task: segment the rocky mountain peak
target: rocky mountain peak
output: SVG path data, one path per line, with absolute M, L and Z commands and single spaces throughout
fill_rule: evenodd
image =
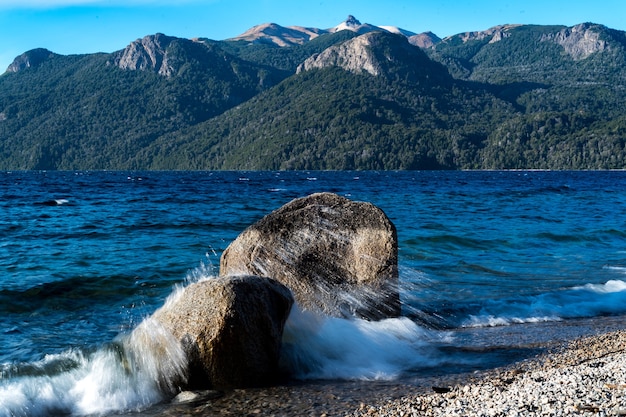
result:
M 332 28 L 324 29 L 296 26 L 283 27 L 274 23 L 266 23 L 255 26 L 251 28 L 242 34 L 227 40 L 234 41 L 244 41 L 254 43 L 265 43 L 285 47 L 303 44 L 314 39 L 322 34 L 335 33 L 344 30 L 348 30 L 360 34 L 381 30 L 409 37 L 416 35 L 415 33 L 404 29 L 393 26 L 377 26 L 366 23 L 361 23 L 354 15 L 349 15 L 345 21 Z
M 26 52 L 15 58 L 13 62 L 7 67 L 7 72 L 11 72 L 15 73 L 28 68 L 33 68 L 38 66 L 45 61 L 57 55 L 49 50 L 42 48 L 38 48 Z
M 347 71 L 355 73 L 366 72 L 375 76 L 379 75 L 380 71 L 378 64 L 371 53 L 371 47 L 374 40 L 372 34 L 362 35 L 338 45 L 335 45 L 318 54 L 315 54 L 298 66 L 297 73 L 314 69 L 320 69 L 328 67 L 339 67 Z
M 430 32 L 426 32 L 419 34 L 413 35 L 408 38 L 410 43 L 421 48 L 430 48 L 442 41 L 440 37 L 429 31 Z
M 489 43 L 497 42 L 501 40 L 510 36 L 510 30 L 520 26 L 522 26 L 518 24 L 506 24 L 492 27 L 486 30 L 468 32 L 462 33 L 458 35 L 453 35 L 459 37 L 463 43 L 470 41 L 481 41 L 487 39 Z
M 349 15 L 347 19 L 343 22 L 333 28 L 328 30 L 330 33 L 337 32 L 343 30 L 349 30 L 361 34 L 368 33 L 368 32 L 384 30 L 379 27 L 372 25 L 367 23 L 363 24 L 357 19 L 353 15 Z
M 352 15 L 349 15 L 344 23 L 348 26 L 355 27 L 357 27 L 361 25 L 361 22 Z
M 114 64 L 122 69 L 135 70 L 152 70 L 161 75 L 167 76 L 171 76 L 174 71 L 173 67 L 168 63 L 167 49 L 171 42 L 177 38 L 158 33 L 144 37 L 133 42 L 115 56 L 114 60 Z
M 552 41 L 562 46 L 566 52 L 575 60 L 579 60 L 584 59 L 596 52 L 604 51 L 608 47 L 606 41 L 602 39 L 600 29 L 604 26 L 587 23 L 583 23 L 572 27 L 565 28 L 558 32 L 542 36 L 541 41 Z
M 312 56 L 303 62 L 297 69 L 297 73 L 314 69 L 320 69 L 330 67 L 338 67 L 353 73 L 367 73 L 374 76 L 386 76 L 393 73 L 414 71 L 421 61 L 428 60 L 423 52 L 409 43 L 406 37 L 386 32 L 380 31 L 378 32 L 369 32 L 340 44 L 332 46 L 320 53 Z
M 246 41 L 256 43 L 272 43 L 282 47 L 296 45 L 300 45 L 313 39 L 323 32 L 319 29 L 294 26 L 292 27 L 283 27 L 274 23 L 266 23 L 253 27 L 239 36 L 229 39 L 233 41 Z

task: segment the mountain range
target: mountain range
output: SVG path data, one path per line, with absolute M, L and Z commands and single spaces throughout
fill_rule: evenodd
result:
M 259 25 L 234 38 L 220 41 L 203 38 L 185 39 L 155 33 L 133 41 L 125 49 L 108 54 L 59 55 L 45 49 L 35 49 L 18 56 L 0 78 L 0 170 L 246 169 L 624 169 L 626 164 L 626 33 L 596 23 L 582 23 L 571 27 L 507 24 L 442 39 L 431 33 L 417 34 L 397 27 L 363 24 L 351 16 L 332 29 L 285 27 L 271 23 Z

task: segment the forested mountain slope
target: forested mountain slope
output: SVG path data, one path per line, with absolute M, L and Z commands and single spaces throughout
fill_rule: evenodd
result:
M 156 33 L 130 43 L 126 49 L 111 54 L 59 55 L 42 48 L 18 56 L 0 80 L 0 169 L 507 169 L 528 168 L 557 169 L 623 169 L 626 164 L 626 33 L 588 22 L 573 27 L 504 25 L 482 31 L 459 34 L 442 40 L 431 34 L 416 35 L 399 29 L 383 30 L 353 20 L 352 30 L 321 30 L 301 28 L 311 36 L 299 38 L 293 28 L 283 31 L 293 42 L 280 46 L 281 27 L 271 27 L 271 39 L 263 38 L 265 32 L 237 40 L 180 39 Z

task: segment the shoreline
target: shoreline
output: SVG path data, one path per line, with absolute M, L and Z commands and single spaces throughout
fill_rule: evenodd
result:
M 466 374 L 439 376 L 420 379 L 419 384 L 396 381 L 309 381 L 265 388 L 238 389 L 216 397 L 209 393 L 191 402 L 158 406 L 136 414 L 143 416 L 242 416 L 372 416 L 376 417 L 399 416 L 566 416 L 572 415 L 589 416 L 626 416 L 626 330 L 613 330 L 608 332 L 590 336 L 585 336 L 546 347 L 545 353 L 502 367 Z
M 597 335 L 582 337 L 551 348 L 548 352 L 512 365 L 483 372 L 479 375 L 471 375 L 466 382 L 452 386 L 444 386 L 436 390 L 449 392 L 411 395 L 381 404 L 369 405 L 364 403 L 360 409 L 345 415 L 356 416 L 506 416 L 579 415 L 626 416 L 626 331 L 619 330 Z

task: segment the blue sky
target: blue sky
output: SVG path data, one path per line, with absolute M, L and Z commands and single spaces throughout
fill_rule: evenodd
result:
M 615 29 L 626 30 L 626 2 L 622 0 L 606 0 L 595 2 L 575 0 L 531 0 L 519 1 L 497 0 L 313 0 L 180 0 L 176 1 L 160 0 L 0 0 L 0 74 L 20 54 L 33 48 L 42 47 L 61 54 L 77 54 L 114 51 L 122 49 L 133 40 L 159 32 L 183 38 L 202 37 L 219 40 L 237 36 L 256 24 L 272 22 L 285 26 L 296 25 L 323 28 L 334 27 L 351 14 L 363 23 L 397 26 L 417 33 L 429 31 L 443 37 L 467 31 L 480 30 L 506 23 L 571 25 L 589 21 L 603 24 Z

